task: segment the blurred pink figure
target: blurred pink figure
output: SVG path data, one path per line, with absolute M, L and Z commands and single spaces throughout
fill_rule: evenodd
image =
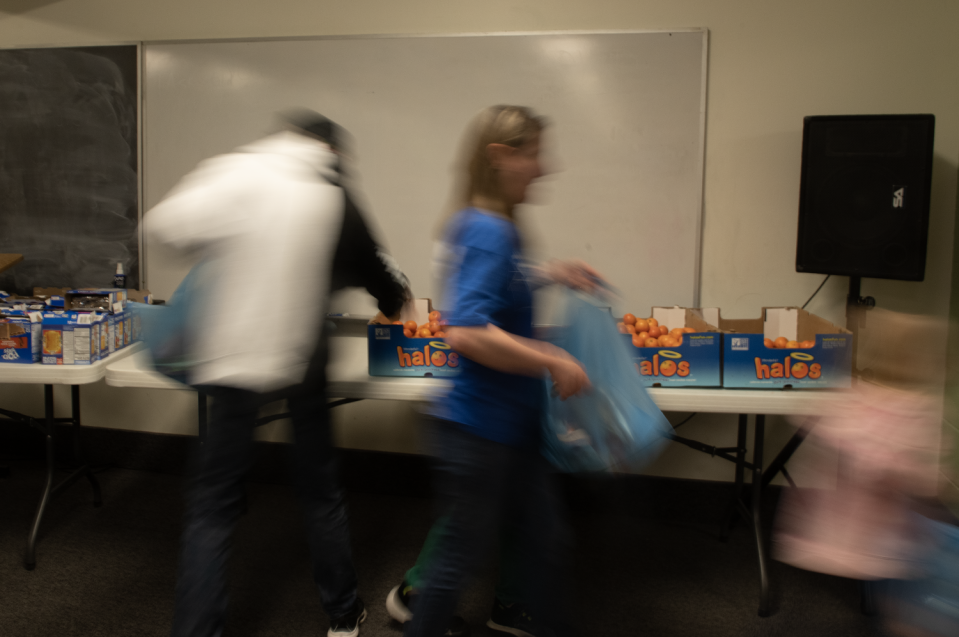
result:
M 920 534 L 911 511 L 911 498 L 936 496 L 941 414 L 941 400 L 927 393 L 888 388 L 861 382 L 857 388 L 848 392 L 848 400 L 843 406 L 817 423 L 807 440 L 840 452 L 840 467 L 835 490 L 815 489 L 788 489 L 784 495 L 779 514 L 774 544 L 775 556 L 782 561 L 804 569 L 862 580 L 911 577 L 917 575 L 915 559 L 921 546 Z

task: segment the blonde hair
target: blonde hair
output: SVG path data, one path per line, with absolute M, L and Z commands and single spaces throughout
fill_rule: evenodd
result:
M 461 146 L 460 160 L 455 169 L 457 181 L 454 187 L 453 200 L 450 212 L 454 212 L 479 200 L 502 204 L 503 200 L 497 173 L 490 161 L 487 148 L 491 144 L 502 144 L 517 148 L 535 139 L 546 126 L 546 120 L 527 107 L 510 105 L 498 105 L 486 108 L 473 119 L 468 127 Z M 501 204 L 498 212 L 509 213 Z

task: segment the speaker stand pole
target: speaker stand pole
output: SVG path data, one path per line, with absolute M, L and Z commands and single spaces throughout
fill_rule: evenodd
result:
M 860 328 L 865 327 L 866 309 L 875 306 L 875 300 L 872 296 L 861 297 L 861 277 L 855 276 L 849 276 L 849 290 L 847 298 L 846 321 L 846 326 L 853 334 L 852 368 L 854 376 L 859 375 L 858 358 Z

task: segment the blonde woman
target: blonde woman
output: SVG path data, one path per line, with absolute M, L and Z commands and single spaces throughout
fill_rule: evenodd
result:
M 544 174 L 539 155 L 544 121 L 522 106 L 495 106 L 480 112 L 467 135 L 464 197 L 465 205 L 448 220 L 443 235 L 447 260 L 442 309 L 449 322 L 448 343 L 465 358 L 451 394 L 430 408 L 429 424 L 438 477 L 437 500 L 445 522 L 435 530 L 428 563 L 423 567 L 423 583 L 412 601 L 406 636 L 437 637 L 447 634 L 460 593 L 468 579 L 477 571 L 502 527 L 507 526 L 516 544 L 511 553 L 519 557 L 525 617 L 535 619 L 535 634 L 566 634 L 569 630 L 560 616 L 561 576 L 566 533 L 547 464 L 538 451 L 544 378 L 548 376 L 563 399 L 588 389 L 590 383 L 580 363 L 562 350 L 533 338 L 531 277 L 524 263 L 522 241 L 515 224 L 518 206 L 524 202 L 529 185 Z M 541 272 L 550 279 L 576 287 L 590 287 L 597 274 L 583 264 L 554 264 Z M 496 622 L 497 605 L 489 627 L 519 635 L 534 634 L 534 627 L 505 626 Z

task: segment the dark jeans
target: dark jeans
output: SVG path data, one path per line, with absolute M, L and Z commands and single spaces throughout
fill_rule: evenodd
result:
M 515 534 L 523 599 L 527 600 L 531 615 L 537 623 L 562 636 L 572 634 L 566 616 L 565 592 L 570 589 L 564 576 L 570 536 L 550 468 L 538 451 L 518 449 L 475 436 L 446 421 L 429 418 L 431 451 L 436 465 L 435 487 L 438 510 L 447 519 L 426 569 L 424 585 L 415 598 L 412 621 L 407 625 L 405 637 L 441 637 L 447 629 L 462 590 L 485 562 L 502 527 Z
M 226 387 L 208 387 L 203 390 L 212 397 L 212 412 L 206 441 L 197 451 L 186 497 L 185 524 L 182 540 L 172 635 L 176 637 L 220 636 L 223 630 L 227 603 L 226 580 L 231 537 L 245 500 L 243 481 L 254 459 L 253 433 L 258 410 L 265 400 L 257 393 Z M 291 452 L 296 489 L 304 512 L 312 558 L 313 577 L 326 612 L 333 619 L 351 610 L 356 598 L 356 576 L 353 568 L 346 506 L 339 482 L 331 436 L 325 393 L 320 385 L 315 392 L 302 392 L 288 399 L 295 437 Z

